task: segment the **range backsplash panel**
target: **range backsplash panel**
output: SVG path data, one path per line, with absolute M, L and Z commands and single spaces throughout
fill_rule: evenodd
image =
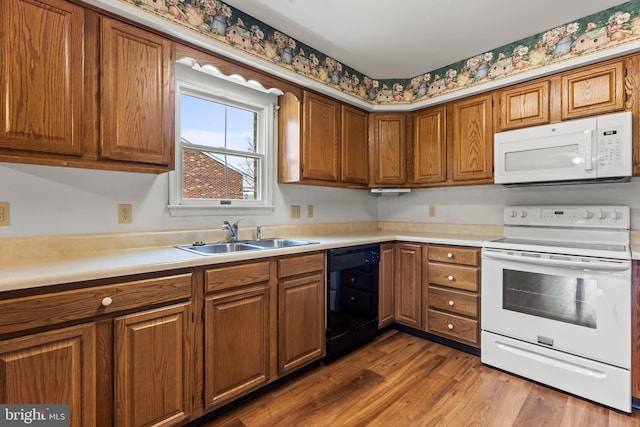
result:
M 479 54 L 447 66 L 408 78 L 378 80 L 365 75 L 319 51 L 218 0 L 119 0 L 197 32 L 217 42 L 226 44 L 372 104 L 411 104 L 534 69 L 635 41 L 640 40 L 640 0 L 633 0 L 521 40 Z

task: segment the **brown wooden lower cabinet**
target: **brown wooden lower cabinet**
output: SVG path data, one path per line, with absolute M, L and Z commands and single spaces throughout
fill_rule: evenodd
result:
M 271 340 L 269 322 L 269 282 L 258 285 L 209 296 L 205 301 L 205 406 L 211 408 L 224 404 L 245 393 L 266 384 L 270 379 L 269 360 Z
M 193 396 L 193 341 L 194 319 L 191 306 L 192 288 L 192 273 L 157 275 L 135 280 L 117 279 L 102 285 L 85 284 L 74 289 L 51 292 L 36 289 L 32 295 L 0 300 L 0 391 L 0 402 L 23 404 L 70 404 L 71 426 L 164 426 L 184 423 L 191 417 Z
M 279 373 L 284 374 L 292 371 L 322 357 L 325 351 L 325 323 L 324 319 L 325 297 L 324 275 L 320 272 L 288 279 L 280 280 L 279 285 L 278 329 Z
M 114 380 L 115 396 L 115 418 L 117 426 L 148 426 L 175 425 L 190 418 L 192 401 L 191 334 L 192 326 L 189 302 L 119 317 L 114 321 L 115 337 L 115 376 Z
M 0 402 L 8 404 L 69 404 L 70 426 L 75 427 L 91 426 L 96 424 L 96 376 L 95 323 L 89 323 L 25 336 L 0 342 Z
M 394 313 L 395 321 L 404 325 L 417 328 L 422 328 L 422 278 L 422 245 L 411 243 L 397 243 L 395 253 L 395 280 Z
M 395 322 L 474 347 L 479 348 L 480 342 L 480 252 L 478 248 L 401 242 L 393 244 L 381 245 L 379 327 Z M 390 319 L 384 310 L 389 299 L 393 302 L 393 314 Z
M 379 308 L 378 312 L 379 318 L 379 322 L 378 327 L 381 328 L 394 322 L 394 277 L 395 243 L 389 243 L 380 245 L 379 283 Z

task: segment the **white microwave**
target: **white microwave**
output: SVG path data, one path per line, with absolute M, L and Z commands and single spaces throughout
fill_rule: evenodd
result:
M 558 123 L 498 133 L 494 134 L 494 180 L 495 184 L 514 185 L 547 185 L 557 183 L 580 183 L 594 180 L 605 181 L 629 181 L 632 174 L 632 118 L 631 111 L 613 114 L 597 116 Z

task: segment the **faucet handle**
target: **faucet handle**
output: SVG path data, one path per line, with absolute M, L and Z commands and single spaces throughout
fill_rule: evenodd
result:
M 246 217 L 242 217 L 236 221 L 233 225 L 235 226 L 233 227 L 237 227 L 238 223 L 244 220 L 245 218 Z
M 258 225 L 256 228 L 256 240 L 261 240 L 261 225 Z

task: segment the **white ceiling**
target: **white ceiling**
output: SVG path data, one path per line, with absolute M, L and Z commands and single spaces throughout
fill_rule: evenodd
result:
M 436 69 L 570 22 L 626 2 L 617 0 L 539 0 L 533 1 L 511 0 L 399 0 L 222 0 L 227 4 L 287 34 L 297 40 L 372 78 L 379 79 L 393 79 L 408 78 Z

